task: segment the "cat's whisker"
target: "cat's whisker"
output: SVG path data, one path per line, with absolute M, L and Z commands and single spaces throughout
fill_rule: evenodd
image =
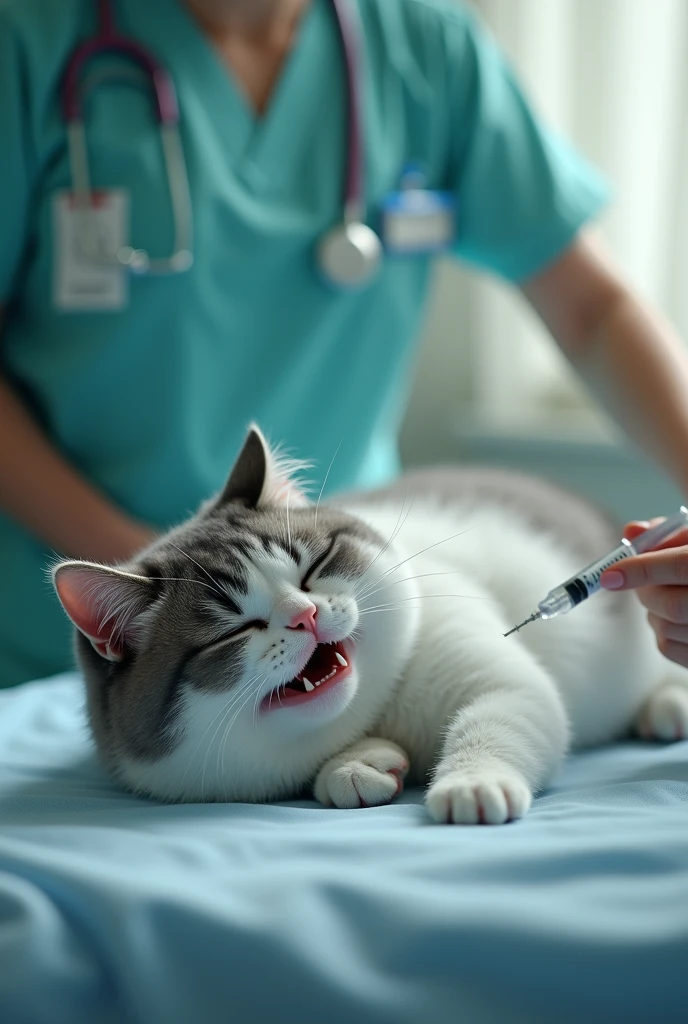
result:
M 286 510 L 287 534 L 288 544 L 290 550 L 292 547 L 291 532 L 290 526 L 289 511 L 290 491 L 287 491 Z
M 339 443 L 331 460 L 319 493 L 315 510 L 314 529 L 317 529 L 318 513 L 323 493 L 325 488 L 332 468 L 335 460 L 338 454 L 344 439 L 344 434 Z
M 221 766 L 218 752 L 218 783 L 224 782 L 223 791 L 223 795 L 226 802 L 227 798 L 226 789 L 225 757 L 228 735 L 234 720 L 233 718 L 226 730 L 220 745 L 221 755 Z M 254 729 L 256 724 L 256 718 L 258 706 L 258 702 L 261 695 L 261 688 L 267 677 L 267 673 L 258 683 L 255 689 L 255 698 L 252 717 Z M 250 698 L 250 692 L 248 696 L 237 713 L 241 711 Z
M 396 565 L 387 570 L 378 578 L 377 582 L 381 582 L 406 563 L 433 549 L 459 537 L 463 536 L 467 533 L 479 527 L 482 523 L 477 523 L 470 527 L 434 543 L 404 559 Z
M 245 694 L 251 695 L 251 689 L 249 685 L 244 685 L 239 693 L 228 709 L 224 713 L 211 742 L 208 747 L 204 761 L 203 773 L 201 784 L 201 801 L 203 801 L 205 785 L 205 772 L 209 756 L 214 744 L 217 734 L 227 721 L 233 709 Z M 220 781 L 220 757 L 224 750 L 224 741 L 226 737 L 226 730 L 221 741 L 217 746 L 216 765 L 216 770 L 218 782 Z
M 460 574 L 462 571 L 457 569 L 440 572 L 435 572 L 419 574 L 399 580 L 394 581 L 386 584 L 373 590 L 365 589 L 360 593 L 355 595 L 358 601 L 374 596 L 379 593 L 392 587 L 423 578 L 448 575 Z
M 205 776 L 208 763 L 217 736 L 226 721 L 239 700 L 250 688 L 246 683 L 227 707 L 225 707 L 214 734 L 207 746 L 204 759 L 201 780 L 201 800 L 203 802 L 205 786 Z M 221 745 L 218 745 L 216 759 L 216 768 L 219 779 L 219 773 Z
M 189 756 L 186 767 L 180 781 L 180 788 L 182 788 L 185 780 L 191 768 L 195 761 L 196 757 L 205 737 L 219 716 L 223 714 L 228 704 L 232 698 L 230 694 L 226 702 L 207 726 L 196 746 L 193 753 Z M 192 721 L 200 715 L 202 708 L 196 709 L 196 713 L 191 720 Z
M 204 741 L 210 730 L 217 720 L 224 715 L 227 709 L 232 703 L 236 696 L 235 692 L 230 690 L 226 702 L 207 726 L 197 744 L 193 753 L 189 758 L 186 768 L 182 776 L 181 785 L 182 785 L 189 771 L 196 761 L 196 757 Z
M 258 685 L 256 692 L 256 696 L 254 704 L 253 714 L 253 718 L 254 726 L 255 728 L 256 719 L 258 708 L 258 704 L 259 698 L 261 694 L 261 687 L 263 683 L 267 678 L 267 673 Z
M 229 716 L 232 710 L 243 697 L 246 693 L 250 697 L 252 693 L 252 685 L 257 678 L 257 674 L 255 674 L 247 680 L 241 686 L 239 690 L 226 713 L 223 714 L 222 722 L 219 725 L 208 747 L 208 756 L 210 753 L 215 743 L 216 737 L 222 726 Z M 224 768 L 224 737 L 217 749 L 216 765 L 218 777 L 220 777 L 220 755 L 222 754 Z
M 205 787 L 205 777 L 209 758 L 216 738 L 222 726 L 227 719 L 232 710 L 247 691 L 250 691 L 250 685 L 253 679 L 248 679 L 240 688 L 228 705 L 223 708 L 221 718 L 211 739 L 206 748 L 203 763 L 201 778 L 201 801 L 203 803 Z M 217 717 L 212 721 L 217 721 Z
M 226 594 L 223 594 L 214 587 L 204 582 L 204 581 L 193 578 L 185 578 L 148 576 L 147 579 L 156 582 L 180 582 L 199 585 L 216 592 L 226 598 Z
M 257 678 L 257 673 L 250 678 L 241 686 L 239 692 L 234 697 L 228 708 L 223 710 L 222 719 L 218 726 L 212 740 L 209 745 L 206 756 L 206 761 L 209 756 L 215 741 L 217 734 L 222 726 L 227 720 L 232 710 L 246 693 L 249 698 L 251 695 L 251 685 Z M 218 747 L 216 762 L 216 766 L 219 784 L 221 777 L 224 778 L 224 756 L 226 733 Z M 220 756 L 222 753 L 222 776 L 220 774 Z M 204 777 L 203 777 L 201 789 L 203 795 L 204 787 Z M 204 776 L 206 762 L 204 762 Z
M 406 491 L 401 507 L 397 522 L 388 540 L 385 544 L 365 568 L 362 575 L 365 576 L 376 562 L 384 553 L 389 547 L 400 533 L 408 518 L 412 509 L 416 495 L 412 497 L 411 502 L 402 523 L 402 518 L 406 501 L 408 497 L 408 493 Z M 356 587 L 355 582 L 351 589 L 346 596 L 351 596 Z M 370 582 L 379 582 L 384 576 Z
M 251 698 L 252 694 L 249 690 L 249 692 L 239 708 L 237 710 L 228 725 L 226 729 L 221 743 L 222 757 L 222 764 L 223 778 L 224 776 L 224 754 L 229 734 L 237 718 Z
M 495 600 L 487 596 L 483 596 L 459 594 L 442 594 L 432 595 L 420 594 L 404 598 L 400 598 L 398 602 L 384 605 L 380 605 L 369 608 L 364 608 L 359 610 L 359 615 L 364 615 L 373 612 L 382 611 L 397 610 L 401 603 L 418 600 L 428 599 L 451 598 L 456 598 L 468 600 L 489 601 Z
M 178 551 L 204 572 L 220 595 L 224 597 L 223 592 L 218 582 L 204 566 L 175 543 L 170 541 L 169 543 Z
M 213 726 L 222 717 L 223 719 L 227 712 L 250 684 L 251 680 L 249 680 L 241 685 L 238 691 L 230 690 L 226 701 L 207 726 L 196 747 L 189 760 L 188 771 L 204 743 L 205 738 Z M 212 741 L 206 746 L 206 757 L 212 747 Z M 200 708 L 201 714 L 204 709 Z

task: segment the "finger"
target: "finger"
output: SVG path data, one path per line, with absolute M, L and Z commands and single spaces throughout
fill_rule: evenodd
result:
M 600 583 L 605 589 L 620 590 L 649 586 L 676 585 L 688 584 L 688 546 L 684 544 L 679 547 L 672 547 L 632 557 L 614 565 L 601 576 Z
M 662 618 L 650 612 L 647 617 L 649 623 L 656 635 L 658 640 L 673 641 L 686 645 L 688 648 L 688 624 L 678 624 Z
M 642 603 L 649 612 L 668 623 L 679 625 L 688 624 L 688 587 L 666 586 L 643 588 L 638 595 Z
M 633 521 L 625 525 L 622 536 L 628 540 L 633 541 L 644 533 L 648 529 L 657 525 L 665 521 L 665 516 L 647 521 Z M 675 533 L 669 538 L 656 546 L 651 550 L 665 550 L 666 548 L 680 546 L 688 544 L 688 527 Z
M 661 520 L 654 520 L 652 521 L 631 521 L 625 525 L 622 536 L 629 540 L 633 540 L 652 526 L 659 522 Z
M 671 640 L 658 639 L 658 647 L 662 655 L 671 661 L 688 669 L 688 645 Z

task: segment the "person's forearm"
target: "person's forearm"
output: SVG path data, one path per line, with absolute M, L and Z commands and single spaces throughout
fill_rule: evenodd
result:
M 105 562 L 114 562 L 126 559 L 152 539 L 152 532 L 123 513 L 82 478 L 54 448 L 38 427 L 4 378 L 0 377 L 0 508 L 59 554 Z
M 688 354 L 672 327 L 656 312 L 638 301 L 626 291 L 622 291 L 614 299 L 596 325 L 592 326 L 586 340 L 567 352 L 572 363 L 593 392 L 631 438 L 649 455 L 665 468 L 683 493 L 688 495 Z

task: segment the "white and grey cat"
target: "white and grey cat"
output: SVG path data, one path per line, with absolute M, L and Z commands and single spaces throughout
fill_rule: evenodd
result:
M 569 746 L 599 744 L 635 728 L 645 736 L 668 740 L 688 736 L 688 673 L 661 659 L 638 601 L 631 595 L 600 595 L 565 618 L 532 625 L 506 640 L 502 634 L 527 615 L 549 589 L 618 543 L 618 531 L 591 507 L 541 482 L 492 471 L 450 470 L 411 474 L 389 489 L 313 506 L 257 428 L 252 428 L 223 492 L 189 521 L 166 534 L 126 565 L 114 568 L 78 561 L 61 562 L 54 569 L 55 588 L 77 631 L 77 656 L 87 683 L 89 717 L 101 758 L 126 788 L 170 801 L 228 800 L 261 801 L 295 796 L 311 785 L 318 800 L 343 808 L 383 804 L 394 799 L 406 779 L 426 785 L 426 807 L 436 822 L 497 824 L 522 816 L 561 762 Z

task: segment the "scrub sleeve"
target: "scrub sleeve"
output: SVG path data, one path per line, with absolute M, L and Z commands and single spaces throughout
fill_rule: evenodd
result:
M 582 226 L 597 215 L 609 200 L 610 190 L 605 178 L 564 139 L 536 117 L 511 69 L 489 32 L 468 11 L 459 12 L 455 9 L 447 15 L 455 30 L 444 33 L 447 66 L 461 73 L 452 74 L 449 94 L 453 109 L 462 114 L 456 120 L 452 158 L 454 186 L 460 206 L 460 227 L 453 253 L 461 259 L 513 282 L 522 281 L 545 267 L 571 244 Z

